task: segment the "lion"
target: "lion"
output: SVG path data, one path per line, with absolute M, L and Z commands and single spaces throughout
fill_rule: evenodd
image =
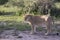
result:
M 25 21 L 31 25 L 31 33 L 29 34 L 34 34 L 36 31 L 36 27 L 40 26 L 45 27 L 46 27 L 47 32 L 44 34 L 47 35 L 51 32 L 52 29 L 51 28 L 53 24 L 53 18 L 51 16 L 47 15 L 26 15 L 24 18 Z

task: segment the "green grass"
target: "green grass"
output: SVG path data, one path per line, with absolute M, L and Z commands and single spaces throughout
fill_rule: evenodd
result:
M 8 7 L 0 6 L 0 11 L 3 12 L 3 11 L 6 12 L 16 12 L 22 8 L 14 7 Z
M 2 23 L 4 24 L 0 25 L 0 29 L 2 29 L 3 26 L 3 29 L 7 28 L 5 29 L 12 27 L 13 28 L 17 28 L 17 29 L 22 31 L 26 30 L 30 30 L 30 25 L 23 23 L 23 17 L 21 16 L 0 16 L 0 22 L 4 22 Z M 6 25 L 4 25 L 5 22 Z
M 55 3 L 56 8 L 60 9 L 60 3 Z
M 0 21 L 17 21 L 15 22 L 23 21 L 23 17 L 21 16 L 0 16 Z

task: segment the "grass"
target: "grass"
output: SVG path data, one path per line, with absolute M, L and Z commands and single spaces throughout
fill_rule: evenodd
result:
M 22 8 L 14 7 L 8 7 L 0 6 L 0 11 L 3 12 L 3 11 L 6 12 L 16 12 Z
M 23 17 L 22 16 L 0 16 L 0 23 L 1 25 L 0 25 L 0 29 L 3 27 L 4 29 L 6 28 L 6 29 L 12 27 L 12 28 L 17 28 L 18 30 L 24 31 L 24 30 L 30 30 L 30 25 L 23 23 Z M 1 22 L 3 22 L 2 25 Z M 5 24 L 4 24 L 5 23 Z
M 56 8 L 60 9 L 60 3 L 55 3 Z
M 23 17 L 21 16 L 0 16 L 0 21 L 17 21 L 15 22 L 23 21 Z

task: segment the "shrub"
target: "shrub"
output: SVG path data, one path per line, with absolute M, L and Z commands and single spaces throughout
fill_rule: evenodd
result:
M 2 5 L 8 2 L 8 0 L 0 0 L 0 5 Z

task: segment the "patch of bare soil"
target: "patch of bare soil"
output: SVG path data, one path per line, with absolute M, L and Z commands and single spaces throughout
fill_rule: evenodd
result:
M 55 34 L 50 34 L 52 35 L 45 36 L 43 32 L 37 32 L 37 34 L 32 35 L 28 33 L 30 32 L 26 31 L 22 31 L 24 32 L 19 31 L 16 33 L 15 34 L 15 30 L 5 30 L 1 33 L 3 34 L 0 34 L 0 40 L 60 40 L 60 36 Z M 16 35 L 17 34 L 19 35 Z

